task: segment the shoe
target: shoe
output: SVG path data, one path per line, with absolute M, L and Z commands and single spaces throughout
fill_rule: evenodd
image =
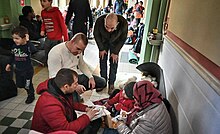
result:
M 96 92 L 100 92 L 105 88 L 96 88 Z
M 28 96 L 25 102 L 27 104 L 28 104 L 32 103 L 35 99 L 35 97 L 33 96 Z
M 109 86 L 108 93 L 110 96 L 114 90 L 114 84 L 110 84 Z

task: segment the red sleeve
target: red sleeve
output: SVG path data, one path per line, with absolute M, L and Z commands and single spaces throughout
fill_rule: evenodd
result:
M 73 102 L 73 108 L 78 111 L 82 111 L 85 112 L 85 109 L 88 107 L 86 105 L 79 103 L 75 102 L 74 104 Z
M 115 97 L 113 97 L 113 98 L 108 100 L 107 102 L 110 106 L 111 105 L 115 104 L 119 102 L 120 94 L 122 91 L 122 89 L 120 92 L 115 95 Z
M 43 118 L 44 116 L 44 121 L 48 124 L 50 128 L 54 128 L 54 131 L 61 130 L 70 130 L 78 133 L 79 132 L 85 128 L 90 122 L 90 120 L 88 116 L 84 114 L 83 115 L 79 117 L 75 120 L 71 122 L 68 122 L 66 119 L 64 112 L 64 108 L 62 104 L 56 99 L 54 98 L 50 99 L 50 102 L 48 102 L 48 98 L 45 98 L 43 104 L 44 102 L 44 105 L 41 112 Z
M 68 34 L 67 27 L 65 23 L 64 19 L 60 11 L 58 11 L 59 24 L 60 24 L 62 30 L 62 34 L 64 37 L 64 42 L 69 40 Z
M 134 100 L 128 100 L 124 103 L 128 104 L 126 105 L 122 103 L 118 103 L 115 108 L 116 108 L 116 110 L 120 111 L 121 109 L 127 112 L 128 112 L 133 108 L 134 104 Z
M 41 11 L 41 14 L 43 22 L 41 26 L 41 31 L 45 31 L 44 16 L 44 12 L 43 14 L 44 11 Z

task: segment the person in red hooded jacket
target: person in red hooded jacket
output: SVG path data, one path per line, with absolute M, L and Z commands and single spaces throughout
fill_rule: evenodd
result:
M 67 28 L 65 24 L 64 19 L 61 12 L 60 12 L 58 7 L 52 7 L 52 0 L 40 0 L 43 10 L 42 9 L 41 14 L 43 22 L 41 27 L 41 31 L 40 35 L 42 36 L 46 36 L 47 37 L 45 41 L 44 45 L 46 60 L 47 61 L 49 50 L 50 52 L 51 48 L 60 43 L 64 41 L 68 41 L 69 40 Z
M 82 134 L 97 133 L 100 127 L 102 122 L 101 118 L 91 121 L 98 113 L 98 111 L 83 104 L 79 103 L 73 101 L 73 93 L 78 85 L 78 75 L 75 71 L 65 68 L 61 68 L 58 72 L 55 78 L 50 79 L 43 82 L 38 85 L 37 89 L 37 93 L 41 95 L 38 100 L 35 107 L 33 117 L 31 129 L 40 132 L 44 133 L 48 133 L 58 131 L 73 131 L 77 133 Z M 76 114 L 75 110 L 87 112 L 77 118 L 77 114 Z

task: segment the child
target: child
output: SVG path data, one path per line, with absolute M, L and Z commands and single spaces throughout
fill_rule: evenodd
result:
M 33 66 L 32 66 L 30 57 L 32 52 L 33 53 L 36 52 L 36 48 L 32 44 L 28 42 L 29 38 L 28 31 L 25 27 L 21 26 L 18 26 L 12 30 L 12 35 L 13 41 L 16 43 L 12 46 L 12 50 L 14 57 L 15 70 L 16 78 L 16 83 L 17 87 L 21 88 L 25 88 L 25 89 L 27 92 L 28 96 L 25 102 L 27 104 L 29 104 L 33 102 L 35 98 L 34 93 L 34 89 L 32 81 L 32 79 L 34 72 Z M 11 68 L 10 64 L 7 64 L 6 67 L 6 71 L 10 71 L 11 69 L 9 68 Z
M 113 117 L 119 115 L 120 111 L 123 110 L 127 112 L 129 112 L 134 106 L 133 89 L 133 87 L 136 82 L 132 82 L 128 83 L 128 84 L 124 86 L 123 90 L 120 90 L 114 97 L 110 99 L 104 104 L 111 113 L 111 114 Z
M 46 33 L 47 38 L 46 38 L 44 46 L 46 59 L 46 62 L 48 58 L 48 54 L 51 49 L 51 48 L 60 43 L 64 41 L 62 40 L 66 41 L 69 40 L 68 35 L 67 28 L 65 24 L 64 19 L 62 16 L 61 12 L 59 11 L 58 7 L 52 7 L 52 0 L 40 0 L 43 10 L 42 9 L 41 14 L 43 21 L 41 29 L 41 36 L 44 36 Z

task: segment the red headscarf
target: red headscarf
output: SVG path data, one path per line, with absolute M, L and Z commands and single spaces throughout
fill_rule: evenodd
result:
M 148 81 L 144 80 L 145 81 L 140 81 L 135 84 L 133 89 L 133 93 L 135 102 L 134 108 L 131 110 L 131 114 L 128 115 L 127 125 L 128 124 L 130 124 L 131 120 L 135 117 L 136 113 L 141 111 L 151 105 L 157 103 L 161 103 L 162 99 L 163 99 L 161 93 L 155 88 L 154 87 L 152 83 Z

